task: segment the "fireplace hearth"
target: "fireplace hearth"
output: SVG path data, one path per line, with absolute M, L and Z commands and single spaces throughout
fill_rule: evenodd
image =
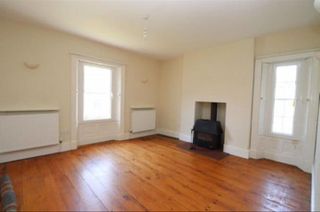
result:
M 192 130 L 193 134 L 193 144 L 192 148 L 194 149 L 196 146 L 205 147 L 211 149 L 221 149 L 222 147 L 222 141 L 221 137 L 223 133 L 223 131 L 220 123 L 217 119 L 217 114 L 218 104 L 216 103 L 211 103 L 211 110 L 210 119 L 197 119 Z

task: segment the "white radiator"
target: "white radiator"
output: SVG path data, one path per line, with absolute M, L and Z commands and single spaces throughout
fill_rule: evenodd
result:
M 141 132 L 145 131 L 154 130 L 156 126 L 156 112 L 154 108 L 132 108 L 131 111 L 131 131 L 132 133 Z
M 28 149 L 59 144 L 59 120 L 58 111 L 43 112 L 27 111 L 22 112 L 0 112 L 0 153 L 6 153 L 15 151 Z

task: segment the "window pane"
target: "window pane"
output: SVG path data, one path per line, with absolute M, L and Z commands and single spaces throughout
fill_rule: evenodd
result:
M 296 81 L 297 65 L 286 65 L 282 66 L 277 66 L 276 69 L 276 74 L 277 82 L 294 82 Z
M 85 65 L 84 68 L 84 91 L 87 92 L 110 93 L 111 91 L 111 70 L 109 69 L 91 65 Z
M 84 76 L 83 111 L 83 120 L 92 120 L 111 119 L 111 77 L 111 70 L 92 65 L 84 65 Z
M 93 120 L 110 119 L 111 117 L 111 100 L 110 96 L 102 95 L 104 94 L 88 93 L 84 93 L 84 109 L 83 113 L 84 113 L 83 119 L 86 120 Z
M 296 85 L 297 65 L 288 65 L 284 66 L 277 66 L 275 72 L 275 89 L 274 98 L 273 115 L 272 132 L 280 134 L 291 135 L 293 134 L 293 128 L 295 108 Z
M 275 97 L 277 99 L 294 99 L 295 97 L 295 93 L 296 87 L 295 83 L 291 83 L 287 82 L 284 83 L 282 82 L 276 84 Z
M 275 133 L 290 135 L 292 135 L 293 131 L 293 119 L 295 107 L 294 106 L 294 101 L 292 100 L 275 100 L 274 105 L 273 123 L 272 127 L 272 131 Z

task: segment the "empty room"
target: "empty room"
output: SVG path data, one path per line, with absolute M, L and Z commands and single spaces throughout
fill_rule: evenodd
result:
M 0 0 L 0 211 L 320 211 L 320 0 Z

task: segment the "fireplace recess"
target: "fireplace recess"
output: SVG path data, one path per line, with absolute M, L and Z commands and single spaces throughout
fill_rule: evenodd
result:
M 193 149 L 195 145 L 196 146 L 204 147 L 212 149 L 221 149 L 222 145 L 221 138 L 222 133 L 223 133 L 221 125 L 219 121 L 217 121 L 217 112 L 218 104 L 216 103 L 211 103 L 211 114 L 210 119 L 197 119 L 192 130 L 193 132 Z

